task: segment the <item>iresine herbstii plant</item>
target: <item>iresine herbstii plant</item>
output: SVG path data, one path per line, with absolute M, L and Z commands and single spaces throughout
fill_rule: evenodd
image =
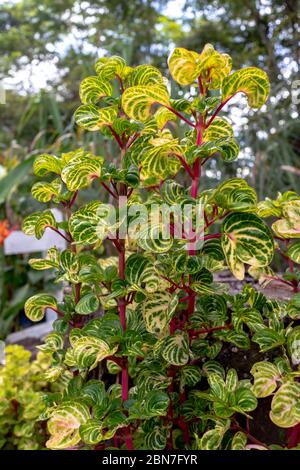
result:
M 223 158 L 227 163 L 237 158 L 239 150 L 230 122 L 219 115 L 224 105 L 234 96 L 241 93 L 247 96 L 249 106 L 258 109 L 266 101 L 269 89 L 268 77 L 262 70 L 250 67 L 231 73 L 231 59 L 207 44 L 200 54 L 180 48 L 173 50 L 168 63 L 171 76 L 185 91 L 185 99 L 171 99 L 167 81 L 156 68 L 146 65 L 130 68 L 120 56 L 97 60 L 95 76 L 84 78 L 80 88 L 81 105 L 75 113 L 76 124 L 88 131 L 100 132 L 114 140 L 119 157 L 117 166 L 82 149 L 59 156 L 44 154 L 36 158 L 33 171 L 39 176 L 54 174 L 56 178 L 34 184 L 32 194 L 40 202 L 58 204 L 65 212 L 65 222 L 57 223 L 50 209 L 29 215 L 24 221 L 23 231 L 40 239 L 45 230 L 54 230 L 67 240 L 70 248 L 60 253 L 53 246 L 45 259 L 32 259 L 29 264 L 36 269 L 55 269 L 59 280 L 69 285 L 62 303 L 44 292 L 26 301 L 25 312 L 32 321 L 41 321 L 47 308 L 56 311 L 59 317 L 54 323 L 54 331 L 46 338 L 43 350 L 52 353 L 53 365 L 46 375 L 53 382 L 67 371 L 73 375 L 63 393 L 48 394 L 46 411 L 40 418 L 48 421 L 49 439 L 46 446 L 51 449 L 82 448 L 168 449 L 181 448 L 202 449 L 268 447 L 251 434 L 251 412 L 259 406 L 259 398 L 272 394 L 280 383 L 271 405 L 271 419 L 278 426 L 291 427 L 300 422 L 299 371 L 292 363 L 288 344 L 292 327 L 283 328 L 282 307 L 247 285 L 237 297 L 230 296 L 223 285 L 214 281 L 213 273 L 229 268 L 237 279 L 243 280 L 246 265 L 250 274 L 259 278 L 266 271 L 273 257 L 274 245 L 272 232 L 259 216 L 256 194 L 243 179 L 236 178 L 222 183 L 214 190 L 201 188 L 201 168 L 212 158 Z M 247 359 L 253 376 L 239 377 L 237 371 L 221 359 L 223 353 L 230 345 L 246 352 L 256 347 L 255 360 Z M 97 199 L 79 208 L 77 193 L 93 184 L 104 186 L 115 209 Z M 265 362 L 264 352 L 280 346 L 281 350 L 274 364 Z M 105 257 L 99 254 L 108 243 L 114 247 L 115 256 Z M 175 179 L 184 172 L 190 180 L 190 187 L 181 186 Z M 183 138 L 176 137 L 175 132 L 181 126 L 188 127 Z M 166 223 L 166 209 L 176 206 Z M 280 335 L 280 342 L 275 341 L 270 331 Z M 196 223 L 200 207 L 203 223 Z

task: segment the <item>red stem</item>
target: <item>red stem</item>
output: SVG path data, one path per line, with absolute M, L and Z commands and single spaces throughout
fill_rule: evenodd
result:
M 249 440 L 253 443 L 257 445 L 262 446 L 268 449 L 268 446 L 262 442 L 257 439 L 253 436 L 246 430 L 243 428 L 238 424 L 234 424 L 231 428 L 233 430 L 238 430 L 246 434 Z
M 129 139 L 126 145 L 126 149 L 128 149 L 135 141 L 140 135 L 140 132 L 137 132 L 136 134 L 131 137 L 131 139 Z
M 178 422 L 181 429 L 183 433 L 183 438 L 186 445 L 187 443 L 187 446 L 190 442 L 189 430 L 188 425 L 185 421 L 183 416 L 181 415 L 179 418 Z M 179 400 L 180 404 L 183 404 L 185 400 L 185 393 L 184 391 L 179 393 Z
M 220 326 L 216 327 L 206 328 L 198 330 L 189 330 L 190 334 L 194 336 L 202 334 L 207 334 L 212 333 L 212 332 L 221 330 L 230 329 L 231 327 L 231 325 L 226 325 L 224 326 Z
M 117 198 L 117 195 L 114 193 L 113 192 L 104 182 L 101 182 L 101 184 L 105 189 L 113 198 Z
M 124 147 L 124 146 L 120 138 L 111 125 L 106 126 L 109 128 L 111 132 L 114 137 L 120 148 L 121 149 L 125 148 Z
M 297 446 L 300 441 L 300 423 L 299 423 L 291 428 L 289 428 L 286 432 L 286 438 L 288 443 L 287 447 L 290 449 Z
M 199 90 L 201 95 L 204 95 L 204 90 L 202 82 L 201 76 L 198 77 L 198 82 Z
M 282 283 L 291 287 L 294 287 L 293 283 L 288 281 L 286 281 L 278 277 L 274 276 L 268 276 L 268 275 L 264 277 L 267 279 L 274 280 Z
M 208 128 L 211 124 L 215 118 L 219 113 L 222 109 L 233 96 L 235 96 L 235 94 L 234 94 L 228 98 L 219 105 L 214 112 L 210 118 L 207 124 L 206 123 L 206 128 Z
M 75 191 L 73 195 L 68 204 L 68 205 L 70 209 L 73 205 L 77 197 L 78 193 L 78 191 Z
M 213 234 L 205 235 L 204 238 L 205 241 L 210 239 L 214 239 L 222 237 L 222 234 L 220 233 L 216 233 L 218 234 Z
M 200 158 L 197 158 L 194 163 L 193 168 L 193 178 L 192 183 L 191 196 L 194 198 L 196 198 L 198 193 L 198 188 L 200 176 L 201 168 L 200 162 Z
M 69 243 L 73 242 L 61 232 L 57 229 L 52 226 L 48 225 L 50 226 L 45 227 L 50 229 L 52 230 L 58 234 L 63 238 Z
M 193 174 L 190 167 L 189 166 L 182 156 L 182 155 L 175 153 L 172 154 L 175 155 L 180 161 L 184 168 L 191 178 L 193 178 Z
M 163 276 L 165 275 L 160 275 L 160 277 L 164 279 L 174 286 L 177 289 L 181 290 L 182 288 L 182 287 L 167 277 Z
M 190 126 L 195 128 L 197 126 L 184 116 L 180 113 L 171 107 L 164 105 L 165 109 L 166 108 L 177 116 L 182 120 L 188 124 Z

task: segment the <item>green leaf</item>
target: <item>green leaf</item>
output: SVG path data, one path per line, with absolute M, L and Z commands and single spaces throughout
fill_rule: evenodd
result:
M 220 446 L 222 442 L 225 432 L 225 430 L 220 427 L 216 427 L 215 429 L 209 430 L 204 433 L 200 441 L 200 450 L 217 450 Z
M 102 97 L 112 95 L 112 88 L 111 84 L 107 81 L 103 80 L 96 76 L 91 76 L 86 78 L 81 82 L 80 87 L 80 97 L 81 101 L 85 104 L 94 104 L 98 102 Z
M 93 131 L 100 130 L 104 126 L 111 126 L 117 117 L 117 109 L 115 106 L 111 106 L 103 108 L 98 108 L 93 105 L 81 105 L 76 111 L 74 116 L 76 121 L 77 125 L 89 131 Z
M 300 423 L 300 383 L 296 382 L 289 382 L 284 384 L 283 384 L 275 394 L 272 400 L 271 406 L 270 417 L 271 421 L 277 426 L 284 428 L 292 427 Z
M 54 268 L 59 268 L 59 255 L 58 251 L 56 247 L 49 249 L 45 258 L 40 259 L 36 258 L 31 258 L 28 262 L 30 266 L 34 269 L 39 270 L 44 270 Z
M 145 443 L 145 448 L 151 450 L 164 450 L 166 446 L 169 430 L 160 426 L 155 426 L 150 432 L 146 433 L 144 437 Z
M 55 408 L 51 415 L 47 425 L 50 438 L 46 443 L 46 447 L 50 449 L 65 449 L 76 446 L 80 440 L 79 428 L 83 424 L 91 417 L 87 406 L 77 401 L 67 401 Z
M 83 152 L 79 152 L 74 154 L 74 156 L 63 169 L 61 175 L 62 180 L 65 182 L 67 187 L 69 191 L 76 191 L 83 188 L 88 187 L 95 178 L 99 178 L 101 174 L 101 170 L 103 161 L 103 157 L 97 157 L 93 155 L 88 152 Z
M 206 130 L 204 131 L 203 136 L 203 142 L 209 142 L 228 137 L 232 137 L 233 135 L 233 130 L 232 126 L 228 120 L 229 119 L 227 119 L 223 117 L 216 117 Z
M 296 242 L 294 243 L 288 247 L 287 254 L 288 257 L 293 261 L 298 264 L 300 264 L 300 242 Z
M 287 308 L 287 312 L 290 318 L 291 318 L 294 320 L 299 320 L 300 318 L 300 293 L 293 295 L 293 297 L 288 301 Z
M 256 332 L 252 338 L 252 342 L 253 341 L 259 344 L 261 352 L 265 352 L 271 349 L 273 349 L 284 344 L 285 342 L 284 333 L 282 332 L 278 332 L 269 328 L 266 327 Z
M 247 443 L 247 437 L 243 432 L 239 431 L 237 432 L 236 432 L 232 440 L 231 445 L 231 450 L 245 450 L 245 447 Z
M 254 211 L 256 206 L 257 201 L 257 197 L 254 189 L 249 186 L 245 180 L 239 178 L 235 178 L 226 181 L 218 186 L 213 195 L 214 200 L 218 206 L 229 211 L 250 212 Z
M 58 178 L 50 183 L 44 182 L 38 182 L 33 185 L 31 191 L 33 197 L 38 201 L 43 203 L 48 202 L 54 197 L 56 197 L 60 194 L 62 187 L 61 181 Z
M 76 305 L 75 310 L 77 314 L 84 315 L 88 315 L 92 313 L 97 311 L 99 307 L 99 301 L 98 297 L 94 294 L 90 293 L 83 296 Z
M 76 362 L 80 368 L 89 368 L 90 371 L 95 367 L 97 363 L 102 361 L 106 357 L 114 354 L 118 347 L 110 348 L 107 342 L 101 339 L 91 336 L 80 336 L 76 338 L 70 338 L 74 353 L 74 357 Z
M 231 67 L 231 58 L 226 54 L 221 54 L 215 50 L 211 44 L 206 44 L 201 53 L 201 54 L 181 48 L 176 48 L 171 54 L 168 60 L 168 64 L 172 77 L 182 86 L 192 84 L 199 75 L 202 75 L 202 79 L 207 80 L 210 89 L 219 88 L 224 78 L 230 73 Z
M 266 101 L 269 93 L 270 87 L 268 76 L 263 70 L 253 67 L 241 69 L 225 78 L 222 85 L 222 100 L 224 101 L 233 96 L 237 93 L 241 92 L 247 95 L 248 103 L 251 108 L 260 108 Z
M 128 72 L 129 71 L 125 69 L 130 69 L 130 67 L 126 67 L 126 63 L 123 58 L 115 55 L 110 57 L 105 57 L 98 59 L 95 65 L 96 74 L 97 73 L 101 79 L 110 80 L 118 76 L 121 78 L 125 78 Z
M 159 104 L 169 106 L 170 104 L 170 100 L 169 95 L 167 89 L 164 85 L 156 84 L 158 85 L 150 85 L 146 87 L 142 86 L 136 86 L 128 88 L 125 90 L 122 96 L 122 105 L 125 112 L 132 119 L 144 122 L 150 114 L 152 105 L 155 104 Z
M 102 430 L 102 426 L 101 422 L 95 419 L 89 419 L 89 420 L 80 426 L 79 430 L 80 436 L 83 441 L 84 442 L 89 445 L 94 445 L 101 441 L 103 438 Z
M 46 294 L 36 294 L 28 299 L 25 303 L 24 308 L 26 316 L 33 322 L 42 320 L 44 317 L 47 308 L 52 308 L 57 309 L 57 300 L 53 296 Z
M 168 292 L 155 292 L 150 297 L 145 299 L 141 304 L 141 309 L 146 326 L 148 332 L 152 333 L 158 336 L 165 336 L 168 332 L 169 323 L 172 317 L 175 312 L 178 302 L 177 296 L 169 294 Z
M 162 355 L 163 357 L 169 364 L 178 366 L 187 364 L 189 357 L 189 339 L 187 334 L 182 332 L 176 332 L 175 334 L 170 336 L 164 340 L 163 344 L 163 348 Z
M 41 239 L 47 227 L 52 227 L 56 228 L 57 224 L 53 214 L 50 210 L 47 210 L 43 212 L 37 212 L 30 215 L 25 218 L 22 225 L 22 229 L 25 234 L 30 236 L 35 235 L 37 239 Z
M 276 390 L 277 386 L 277 381 L 279 381 L 281 376 L 279 371 L 277 367 L 272 363 L 263 361 L 254 364 L 251 369 L 250 373 L 254 376 L 254 383 L 252 387 L 252 390 L 256 397 L 261 398 L 266 397 L 270 395 Z
M 60 175 L 62 168 L 63 165 L 62 160 L 53 155 L 47 154 L 42 154 L 35 158 L 33 166 L 34 172 L 37 176 L 44 176 L 51 172 L 52 173 L 56 173 L 54 174 Z
M 272 260 L 274 249 L 274 244 L 271 232 L 265 223 L 254 214 L 244 213 L 233 213 L 224 220 L 222 227 L 223 236 L 221 242 L 228 266 L 237 279 L 242 280 L 245 272 L 244 263 L 257 267 L 267 266 Z
M 294 365 L 298 365 L 300 362 L 300 326 L 296 326 L 288 333 L 287 338 L 287 350 L 292 362 Z
M 98 212 L 102 204 L 98 201 L 91 201 L 73 214 L 69 220 L 69 230 L 72 236 L 76 243 L 83 244 L 87 244 L 87 245 L 96 243 L 100 238 L 100 232 L 98 232 L 98 226 L 101 221 L 101 217 L 98 216 Z
M 169 398 L 166 392 L 158 391 L 151 391 L 142 398 L 134 403 L 129 409 L 129 418 L 138 419 L 148 419 L 157 416 L 164 416 L 166 415 L 169 403 Z

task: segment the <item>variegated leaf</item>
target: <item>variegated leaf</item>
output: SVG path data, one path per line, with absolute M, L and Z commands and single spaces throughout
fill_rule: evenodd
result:
M 75 310 L 77 314 L 84 315 L 88 315 L 92 313 L 97 311 L 100 305 L 98 297 L 94 294 L 92 293 L 88 293 L 82 297 L 76 305 Z
M 58 251 L 56 247 L 54 247 L 49 249 L 45 258 L 32 258 L 29 260 L 29 264 L 33 269 L 40 270 L 44 270 L 54 268 L 58 268 L 59 266 L 59 255 Z
M 89 131 L 95 131 L 99 130 L 104 126 L 111 126 L 117 117 L 117 107 L 113 106 L 106 107 L 102 108 L 98 108 L 93 105 L 81 105 L 76 111 L 74 116 L 76 121 L 77 125 Z
M 142 121 L 142 122 L 146 120 L 150 114 L 152 105 L 159 104 L 169 106 L 170 104 L 170 100 L 167 88 L 163 85 L 150 85 L 146 87 L 142 86 L 136 86 L 128 88 L 125 90 L 122 96 L 122 105 L 125 112 L 129 117 L 135 120 Z
M 56 298 L 50 295 L 46 294 L 36 294 L 28 299 L 25 304 L 24 308 L 26 316 L 33 322 L 42 320 L 45 314 L 47 308 L 52 308 L 57 309 L 57 302 Z
M 33 185 L 31 191 L 33 197 L 38 201 L 43 203 L 48 202 L 54 197 L 58 197 L 60 193 L 62 188 L 61 180 L 57 179 L 53 181 L 48 183 L 49 182 L 38 182 Z
M 46 443 L 46 447 L 50 449 L 55 449 L 57 450 L 70 448 L 76 446 L 80 441 L 80 436 L 79 431 L 80 425 L 84 424 L 90 417 L 88 406 L 74 400 L 65 402 L 56 408 L 52 413 L 47 425 L 50 438 Z
M 89 370 L 93 369 L 97 363 L 102 361 L 106 357 L 112 355 L 116 352 L 117 348 L 118 347 L 112 348 L 103 340 L 92 336 L 83 336 L 71 339 L 71 344 L 73 348 L 74 352 L 74 358 L 80 369 L 81 368 L 89 368 Z
M 260 108 L 266 101 L 269 93 L 270 87 L 268 76 L 263 70 L 253 67 L 241 69 L 225 78 L 222 85 L 222 100 L 224 101 L 236 94 L 241 92 L 247 95 L 248 103 L 251 108 Z
M 247 436 L 243 432 L 239 431 L 237 432 L 236 432 L 232 440 L 231 445 L 231 450 L 245 450 L 245 449 L 247 442 Z
M 296 294 L 288 301 L 287 307 L 288 316 L 294 320 L 299 320 L 300 318 L 300 293 Z
M 248 185 L 246 181 L 240 178 L 236 178 L 225 181 L 218 186 L 213 195 L 213 198 L 219 207 L 228 210 L 233 211 L 246 212 L 250 212 L 254 211 L 257 202 L 257 198 L 255 190 Z
M 77 156 L 76 152 L 73 157 L 69 162 L 63 169 L 61 175 L 62 180 L 65 182 L 69 191 L 76 191 L 83 188 L 88 187 L 95 178 L 99 178 L 101 174 L 101 170 L 103 161 L 103 157 L 97 157 L 87 152 L 80 152 Z
M 141 154 L 138 162 L 141 166 L 141 179 L 146 180 L 145 184 L 147 183 L 147 179 L 149 179 L 149 185 L 153 185 L 154 181 L 160 181 L 176 174 L 179 170 L 181 166 L 180 161 L 174 155 L 175 152 L 180 153 L 180 148 L 178 144 L 178 139 L 173 139 L 168 134 L 165 138 L 164 134 L 162 137 L 151 139 L 148 146 L 143 151 Z
M 140 65 L 135 67 L 129 76 L 130 86 L 146 86 L 158 84 L 163 84 L 164 82 L 163 77 L 160 71 L 155 67 L 151 65 Z
M 296 326 L 288 333 L 287 338 L 287 350 L 292 362 L 292 364 L 296 365 L 300 364 L 300 326 Z
M 95 419 L 88 419 L 85 423 L 80 425 L 80 429 L 79 430 L 80 436 L 83 441 L 84 442 L 89 445 L 94 445 L 102 441 L 103 437 L 102 428 L 102 424 L 99 420 Z
M 130 68 L 126 66 L 126 62 L 122 57 L 118 56 L 112 56 L 110 57 L 106 57 L 98 59 L 95 65 L 95 69 L 100 78 L 106 80 L 110 80 L 117 76 L 121 78 L 125 78 L 128 73 Z
M 266 224 L 254 214 L 244 213 L 233 213 L 227 217 L 223 223 L 222 230 L 223 234 L 222 239 L 222 247 L 229 267 L 234 275 L 241 280 L 244 278 L 244 263 L 257 267 L 266 266 L 271 262 L 274 250 L 274 245 L 272 235 Z
M 203 142 L 208 142 L 217 140 L 221 138 L 230 137 L 234 136 L 233 135 L 233 130 L 232 126 L 228 120 L 229 119 L 227 119 L 223 117 L 218 117 L 214 119 L 214 120 L 210 125 L 205 131 L 203 134 Z
M 164 450 L 166 446 L 169 431 L 167 430 L 169 429 L 159 426 L 155 426 L 150 432 L 146 433 L 144 437 L 145 441 L 145 445 L 146 449 L 153 450 Z
M 277 387 L 277 383 L 280 379 L 280 373 L 277 367 L 273 364 L 269 362 L 258 362 L 253 365 L 250 372 L 254 378 L 254 383 L 252 387 L 252 390 L 256 397 L 261 398 L 266 397 L 270 395 L 275 391 Z
M 79 244 L 93 244 L 105 237 L 105 227 L 108 231 L 110 227 L 109 218 L 105 219 L 103 210 L 107 214 L 105 210 L 105 205 L 98 201 L 91 201 L 73 214 L 69 221 L 69 230 L 75 242 Z
M 40 154 L 35 160 L 33 166 L 34 173 L 38 176 L 44 176 L 49 173 L 55 173 L 59 175 L 61 171 L 62 167 L 62 162 L 60 159 L 53 155 L 47 154 Z
M 287 253 L 288 257 L 293 261 L 298 264 L 300 264 L 300 242 L 295 242 L 289 246 Z
M 146 299 L 141 303 L 141 308 L 144 320 L 146 325 L 147 331 L 161 337 L 165 336 L 168 332 L 169 323 L 176 309 L 178 302 L 177 296 L 172 295 L 167 292 L 156 292 Z
M 98 102 L 102 97 L 106 96 L 110 96 L 112 93 L 112 88 L 111 84 L 107 81 L 96 76 L 91 76 L 86 78 L 81 82 L 80 87 L 80 98 L 83 104 L 94 104 Z
M 300 383 L 296 382 L 288 382 L 283 384 L 275 394 L 272 400 L 271 406 L 270 417 L 271 421 L 277 426 L 284 428 L 288 428 L 297 425 L 300 421 Z
M 188 85 L 194 82 L 198 75 L 198 68 L 197 68 L 199 61 L 199 54 L 193 51 L 190 51 L 183 48 L 177 48 L 173 50 L 168 59 L 168 66 L 171 74 L 174 80 L 178 83 L 183 86 Z
M 178 332 L 170 336 L 163 341 L 162 352 L 163 357 L 169 364 L 178 366 L 187 364 L 189 357 L 189 342 L 188 335 L 182 332 Z
M 212 429 L 205 432 L 200 440 L 198 444 L 199 448 L 199 450 L 215 450 L 219 449 L 226 431 L 226 428 L 217 427 L 214 429 Z
M 25 218 L 23 222 L 22 227 L 23 232 L 27 235 L 35 235 L 37 239 L 41 239 L 47 227 L 52 227 L 56 228 L 56 221 L 53 214 L 50 210 L 47 210 L 43 212 L 37 212 L 30 215 Z
M 158 127 L 161 131 L 164 128 L 169 121 L 175 121 L 176 119 L 176 115 L 172 112 L 170 111 L 166 108 L 161 107 L 155 112 L 154 117 Z

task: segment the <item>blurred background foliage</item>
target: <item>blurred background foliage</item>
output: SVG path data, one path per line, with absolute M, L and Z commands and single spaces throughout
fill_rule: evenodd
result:
M 271 82 L 271 95 L 267 104 L 258 112 L 249 112 L 245 118 L 237 105 L 230 113 L 242 151 L 236 163 L 227 166 L 218 159 L 212 162 L 204 175 L 202 186 L 215 186 L 221 179 L 235 176 L 244 177 L 257 189 L 259 197 L 272 196 L 290 189 L 300 191 L 300 116 L 300 82 L 294 83 L 299 80 L 300 44 L 300 0 L 209 0 L 2 0 L 0 7 L 0 80 L 6 89 L 6 104 L 0 105 L 0 219 L 8 219 L 10 227 L 18 227 L 22 216 L 35 209 L 36 203 L 29 195 L 29 187 L 33 179 L 30 169 L 30 162 L 36 153 L 68 151 L 80 146 L 90 147 L 95 153 L 113 157 L 113 148 L 102 136 L 91 133 L 85 134 L 74 126 L 73 114 L 79 102 L 78 92 L 79 84 L 83 77 L 93 73 L 93 64 L 98 57 L 115 54 L 122 55 L 129 64 L 151 63 L 163 69 L 168 77 L 166 58 L 175 46 L 200 51 L 208 41 L 218 49 L 231 55 L 235 69 L 244 66 L 259 66 L 268 72 Z M 18 278 L 18 269 L 25 269 L 19 259 L 14 263 L 6 261 L 2 253 L 0 257 L 2 276 L 0 280 L 0 299 L 2 295 L 2 315 L 4 307 L 10 309 L 12 300 L 4 286 Z M 174 93 L 182 93 L 178 87 L 172 85 Z

